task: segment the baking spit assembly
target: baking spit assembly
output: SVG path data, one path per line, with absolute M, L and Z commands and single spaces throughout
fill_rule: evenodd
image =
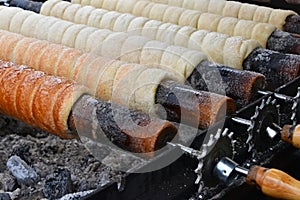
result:
M 77 139 L 102 163 L 122 173 L 121 179 L 107 182 L 82 199 L 237 199 L 237 189 L 246 190 L 255 186 L 262 194 L 271 198 L 290 199 L 300 199 L 300 182 L 278 168 L 285 157 L 297 151 L 300 146 L 300 19 L 298 13 L 300 4 L 296 1 L 264 2 L 268 7 L 256 5 L 251 1 L 247 3 L 221 0 L 78 0 L 67 1 L 55 0 L 40 1 L 18 0 L 0 0 L 0 114 L 12 117 L 65 139 Z M 284 2 L 294 10 L 277 9 Z

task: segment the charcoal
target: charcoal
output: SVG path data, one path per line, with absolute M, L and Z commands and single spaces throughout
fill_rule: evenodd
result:
M 15 178 L 8 173 L 1 173 L 0 176 L 0 190 L 7 191 L 11 192 L 12 191 L 16 189 L 18 185 Z
M 78 193 L 68 194 L 66 195 L 61 198 L 60 200 L 79 200 L 91 193 L 94 191 L 92 190 L 88 190 L 90 191 L 76 192 Z
M 6 170 L 6 163 L 8 158 L 6 153 L 4 151 L 0 151 L 0 172 L 2 172 Z
M 9 193 L 11 199 L 26 200 L 46 199 L 43 190 L 47 175 L 48 175 L 58 168 L 65 168 L 69 169 L 73 177 L 72 180 L 74 185 L 72 193 L 98 188 L 98 180 L 107 167 L 101 165 L 96 159 L 92 157 L 89 151 L 85 149 L 84 145 L 76 140 L 63 140 L 58 137 L 48 134 L 47 138 L 37 137 L 27 131 L 28 129 L 20 123 L 9 123 L 9 125 L 2 128 L 0 128 L 0 164 L 4 162 L 4 167 L 0 174 L 3 173 L 9 174 L 13 177 L 6 167 L 7 159 L 15 153 L 12 152 L 26 153 L 26 157 L 29 161 L 27 163 L 36 170 L 35 171 L 39 176 L 41 180 L 32 186 L 18 185 L 16 178 L 15 181 L 18 188 L 12 192 L 8 191 L 1 191 Z M 113 179 L 115 172 L 111 170 L 107 170 L 109 181 Z M 16 133 L 16 130 L 20 131 L 23 130 L 22 133 Z M 21 146 L 29 146 L 29 149 L 23 147 Z M 90 170 L 85 171 L 86 167 Z M 82 182 L 87 179 L 86 183 Z M 0 187 L 0 190 L 5 190 Z M 37 129 L 35 132 L 38 133 Z
M 7 193 L 0 193 L 0 200 L 11 200 L 10 195 Z
M 8 169 L 17 180 L 17 181 L 20 185 L 22 184 L 27 185 L 29 186 L 34 184 L 39 180 L 39 176 L 38 175 L 33 168 L 32 168 L 23 160 L 18 156 L 11 156 L 8 160 L 7 165 Z
M 29 144 L 25 143 L 21 143 L 21 144 L 14 145 L 12 148 L 13 152 L 12 150 L 11 156 L 15 155 L 19 157 L 27 163 L 30 163 L 31 162 L 30 157 L 30 151 L 29 153 L 30 148 Z
M 90 179 L 88 180 L 80 180 L 78 184 L 78 187 L 79 191 L 83 191 L 93 187 L 95 184 L 96 186 L 97 180 L 93 179 L 95 180 Z
M 71 174 L 69 170 L 67 169 L 58 169 L 51 174 L 46 177 L 46 179 L 45 184 L 43 188 L 43 192 L 46 198 L 51 199 L 55 199 L 60 198 L 69 193 L 72 193 L 73 191 L 73 184 L 71 178 Z
M 34 187 L 29 187 L 25 188 L 24 186 L 20 192 L 19 196 L 20 197 L 15 199 L 26 200 L 40 200 L 42 199 L 47 200 L 44 197 L 44 195 L 42 191 L 43 190 L 36 190 L 32 188 Z

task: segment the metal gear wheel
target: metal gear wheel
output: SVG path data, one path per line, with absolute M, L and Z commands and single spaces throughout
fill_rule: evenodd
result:
M 206 156 L 199 160 L 198 168 L 194 171 L 197 173 L 198 177 L 196 183 L 199 183 L 199 192 L 201 191 L 203 187 L 214 187 L 218 185 L 219 184 L 219 180 L 218 179 L 213 177 L 213 170 L 216 164 L 224 157 L 229 157 L 233 159 L 234 159 L 235 153 L 235 147 L 236 141 L 232 139 L 233 137 L 233 132 L 229 132 L 227 128 L 222 131 L 220 128 L 215 136 L 211 135 L 212 140 L 209 144 L 205 144 L 205 145 L 201 147 L 207 152 Z
M 279 105 L 276 104 L 276 99 L 271 98 L 270 96 L 267 100 L 263 99 L 260 105 L 256 107 L 254 115 L 251 117 L 250 121 L 250 125 L 247 130 L 248 134 L 248 138 L 246 142 L 249 146 L 249 152 L 254 149 L 256 151 L 261 152 L 269 148 L 275 144 L 279 141 L 276 137 L 278 132 L 274 130 L 278 130 L 277 129 L 274 125 L 275 124 L 279 124 L 280 119 L 279 110 Z
M 218 161 L 224 157 L 229 157 L 233 159 L 234 158 L 235 150 L 234 145 L 235 147 L 235 142 L 232 138 L 234 132 L 229 132 L 227 128 L 222 131 L 222 129 L 218 129 L 216 133 L 210 134 L 208 141 L 201 145 L 201 150 L 197 150 L 178 144 L 175 145 L 178 146 L 186 153 L 190 156 L 195 158 L 199 161 L 198 166 L 195 172 L 197 174 L 197 178 L 195 182 L 197 184 L 199 184 L 199 191 L 200 193 L 203 187 L 213 187 L 218 185 L 219 181 L 213 178 L 213 170 Z
M 228 157 L 234 160 L 235 150 L 235 141 L 231 138 L 233 138 L 233 132 L 229 132 L 229 131 L 226 127 L 224 130 L 218 129 L 216 133 L 209 134 L 209 139 L 205 143 L 201 145 L 201 150 L 195 150 L 195 149 L 178 144 L 168 143 L 172 146 L 180 147 L 182 151 L 183 151 L 190 156 L 198 160 L 198 166 L 195 172 L 197 174 L 197 178 L 195 182 L 197 184 L 199 184 L 199 193 L 201 193 L 203 188 L 210 188 L 215 187 L 219 184 L 219 180 L 213 178 L 213 170 L 215 165 L 224 157 Z

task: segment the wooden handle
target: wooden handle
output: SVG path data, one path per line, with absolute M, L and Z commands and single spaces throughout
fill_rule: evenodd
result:
M 283 199 L 294 200 L 299 200 L 300 196 L 300 181 L 297 180 L 285 173 L 279 170 L 275 169 L 269 169 L 257 166 L 253 166 L 250 170 L 248 175 L 247 178 L 247 183 L 252 184 L 254 184 L 260 187 L 261 191 L 265 194 L 271 197 Z
M 295 126 L 289 125 L 287 125 L 283 126 L 282 135 L 281 134 L 282 140 L 283 140 L 289 143 L 290 143 L 297 148 L 300 148 L 300 124 Z

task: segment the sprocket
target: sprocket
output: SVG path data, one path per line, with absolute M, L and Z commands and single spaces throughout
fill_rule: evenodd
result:
M 255 151 L 261 152 L 275 145 L 275 144 L 279 141 L 273 138 L 277 136 L 276 131 L 274 131 L 274 124 L 279 124 L 280 119 L 279 110 L 279 105 L 276 104 L 276 99 L 271 98 L 273 97 L 268 97 L 268 99 L 267 100 L 263 99 L 260 105 L 256 106 L 254 115 L 251 117 L 250 121 L 250 125 L 247 130 L 248 134 L 248 138 L 246 142 L 249 146 L 249 152 L 254 149 L 255 149 Z
M 214 167 L 218 162 L 218 161 L 224 157 L 229 157 L 234 159 L 235 151 L 235 141 L 231 138 L 233 138 L 233 132 L 229 132 L 227 128 L 223 129 L 225 130 L 219 129 L 218 128 L 217 133 L 213 133 L 209 135 L 209 138 L 207 142 L 201 146 L 201 150 L 196 150 L 189 147 L 186 147 L 180 144 L 170 144 L 173 146 L 177 146 L 181 148 L 184 152 L 192 157 L 197 158 L 199 162 L 197 169 L 194 171 L 197 175 L 197 179 L 194 183 L 199 184 L 199 193 L 201 193 L 203 187 L 210 187 L 208 188 L 216 187 L 219 183 L 218 179 L 213 178 L 213 171 Z
M 218 185 L 219 184 L 219 180 L 213 177 L 213 170 L 215 165 L 224 157 L 229 157 L 233 159 L 235 154 L 235 142 L 232 138 L 233 134 L 233 132 L 229 132 L 226 128 L 222 133 L 221 129 L 219 129 L 216 135 L 210 137 L 214 137 L 215 140 L 211 143 L 207 145 L 206 143 L 205 145 L 201 147 L 207 151 L 207 155 L 199 161 L 199 163 L 198 167 L 195 171 L 198 175 L 198 182 L 200 179 L 199 186 L 199 192 L 201 191 L 202 187 L 214 187 Z

